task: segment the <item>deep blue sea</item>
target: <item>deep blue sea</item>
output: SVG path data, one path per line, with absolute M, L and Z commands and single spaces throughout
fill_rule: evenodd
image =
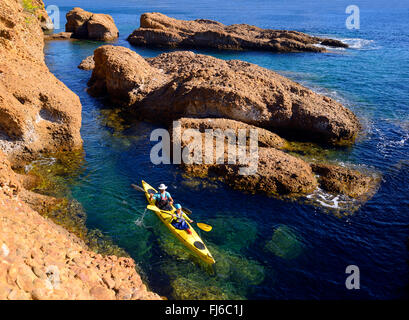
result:
M 114 44 L 129 47 L 125 39 L 139 24 L 139 16 L 145 12 L 160 12 L 179 19 L 214 19 L 226 24 L 246 23 L 265 28 L 298 30 L 309 34 L 337 38 L 350 44 L 350 48 L 321 54 L 309 53 L 275 54 L 268 52 L 239 52 L 197 51 L 224 59 L 241 59 L 276 71 L 320 93 L 333 97 L 355 112 L 365 128 L 353 147 L 332 151 L 332 159 L 377 171 L 382 175 L 382 183 L 374 197 L 352 214 L 330 209 L 340 205 L 340 199 L 323 194 L 318 195 L 314 205 L 304 201 L 288 201 L 235 191 L 220 183 L 186 177 L 177 166 L 169 165 L 154 166 L 150 161 L 149 152 L 154 143 L 148 140 L 155 125 L 136 121 L 120 132 L 107 125 L 109 112 L 103 102 L 88 95 L 85 88 L 91 72 L 77 69 L 77 65 L 102 43 L 90 41 L 53 41 L 45 45 L 46 62 L 52 72 L 80 97 L 83 106 L 81 135 L 84 141 L 85 163 L 76 181 L 67 181 L 74 198 L 80 202 L 86 211 L 88 229 L 97 228 L 128 252 L 136 261 L 148 286 L 156 292 L 169 298 L 314 299 L 385 299 L 408 298 L 409 270 L 408 260 L 409 210 L 409 1 L 307 1 L 298 0 L 278 1 L 255 0 L 201 1 L 84 0 L 80 1 L 47 0 L 46 5 L 56 5 L 60 8 L 62 30 L 65 24 L 65 14 L 75 6 L 97 13 L 111 14 L 120 32 L 120 39 Z M 142 178 L 155 186 L 162 182 L 166 183 L 173 197 L 192 210 L 194 221 L 212 224 L 213 231 L 200 233 L 217 260 L 214 270 L 207 270 L 196 263 L 151 212 L 145 212 L 146 201 L 143 196 L 130 187 L 130 183 L 139 183 Z M 345 285 L 347 265 L 357 265 L 360 270 L 360 290 L 348 290 Z M 360 10 L 360 30 L 346 29 L 346 6 L 356 4 Z M 155 56 L 164 51 L 130 47 L 145 58 Z M 320 198 L 325 206 L 316 205 Z

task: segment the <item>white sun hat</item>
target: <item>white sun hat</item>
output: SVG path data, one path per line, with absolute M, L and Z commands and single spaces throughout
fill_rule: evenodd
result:
M 167 189 L 167 185 L 166 187 L 163 183 L 159 185 L 161 186 L 158 187 L 159 190 L 166 190 Z

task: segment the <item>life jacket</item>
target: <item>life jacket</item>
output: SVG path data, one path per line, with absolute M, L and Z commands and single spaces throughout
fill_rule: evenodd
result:
M 179 222 L 185 221 L 184 217 L 183 216 L 183 212 L 181 211 L 179 215 L 176 210 L 175 213 L 176 217 L 175 218 L 176 222 L 181 223 Z
M 160 208 L 164 208 L 168 206 L 169 204 L 169 199 L 168 199 L 166 191 L 162 194 L 163 193 L 159 193 L 160 199 L 158 200 L 156 200 L 156 206 Z

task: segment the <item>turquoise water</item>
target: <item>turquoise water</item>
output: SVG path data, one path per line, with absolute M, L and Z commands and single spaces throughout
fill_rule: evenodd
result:
M 45 46 L 46 61 L 51 71 L 80 97 L 83 108 L 81 133 L 84 141 L 85 164 L 76 182 L 67 181 L 74 198 L 82 204 L 87 214 L 87 227 L 99 229 L 130 254 L 140 266 L 144 277 L 151 289 L 170 298 L 323 299 L 378 299 L 407 298 L 408 274 L 407 251 L 409 215 L 409 105 L 408 101 L 409 83 L 409 3 L 398 1 L 355 1 L 361 11 L 361 30 L 345 29 L 345 9 L 350 3 L 343 1 L 300 1 L 203 1 L 199 3 L 184 1 L 71 1 L 53 0 L 45 3 L 60 6 L 64 28 L 64 14 L 76 5 L 90 11 L 112 14 L 120 31 L 120 38 L 115 44 L 130 47 L 125 38 L 138 26 L 140 13 L 156 11 L 181 19 L 209 18 L 226 23 L 248 23 L 267 28 L 294 29 L 316 35 L 331 36 L 348 42 L 352 48 L 323 54 L 302 53 L 292 54 L 275 54 L 263 52 L 233 52 L 199 51 L 224 59 L 241 59 L 272 69 L 321 93 L 331 96 L 350 108 L 358 115 L 365 128 L 354 146 L 333 152 L 332 158 L 381 172 L 383 178 L 380 188 L 373 198 L 352 215 L 342 214 L 303 202 L 284 201 L 257 195 L 248 195 L 228 188 L 221 184 L 199 179 L 187 179 L 178 167 L 170 165 L 154 166 L 148 158 L 152 144 L 148 138 L 155 125 L 135 121 L 120 133 L 107 126 L 107 109 L 113 107 L 86 94 L 86 85 L 91 73 L 77 69 L 77 65 L 101 44 L 93 41 L 51 42 Z M 195 221 L 209 223 L 214 227 L 210 233 L 200 232 L 217 260 L 214 270 L 203 269 L 172 237 L 155 216 L 145 210 L 145 198 L 130 187 L 130 183 L 138 183 L 142 178 L 155 186 L 164 181 L 174 198 L 193 211 Z M 361 290 L 350 291 L 345 288 L 345 267 L 352 264 L 359 266 L 361 273 Z M 155 56 L 163 51 L 141 48 L 131 48 L 145 57 Z

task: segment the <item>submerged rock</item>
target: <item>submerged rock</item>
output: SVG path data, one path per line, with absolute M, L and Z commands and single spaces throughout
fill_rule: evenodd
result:
M 293 259 L 297 257 L 301 254 L 303 248 L 302 243 L 298 238 L 298 237 L 289 227 L 284 225 L 280 225 L 275 229 L 271 240 L 267 243 L 265 248 L 269 251 L 282 258 L 287 259 Z
M 332 99 L 318 94 L 270 70 L 246 62 L 234 60 L 226 61 L 212 57 L 184 51 L 180 52 L 164 53 L 154 58 L 144 59 L 133 51 L 124 47 L 102 46 L 94 52 L 95 67 L 89 83 L 89 93 L 97 95 L 108 94 L 112 100 L 123 104 L 136 116 L 154 121 L 166 122 L 183 117 L 216 117 L 232 119 L 265 128 L 293 133 L 297 132 L 308 137 L 336 143 L 353 141 L 360 128 L 359 120 L 351 111 Z
M 172 259 L 168 261 L 163 261 L 161 265 L 161 269 L 171 281 L 172 293 L 172 297 L 176 299 L 206 299 L 210 300 L 217 299 L 245 299 L 247 294 L 251 292 L 253 288 L 263 282 L 266 276 L 264 267 L 257 262 L 249 259 L 242 255 L 217 247 L 210 245 L 209 249 L 216 258 L 217 262 L 211 270 L 204 268 L 200 268 L 195 264 L 190 263 L 188 259 L 184 261 Z
M 119 32 L 115 24 L 113 19 L 110 15 L 104 14 L 95 14 L 84 10 L 78 7 L 76 7 L 66 14 L 67 24 L 66 22 L 65 31 L 68 32 L 73 32 L 72 37 L 75 38 L 96 40 L 105 41 L 110 41 L 114 40 L 119 37 Z
M 251 25 L 243 24 L 235 24 L 228 26 L 216 21 L 201 19 L 190 21 L 178 20 L 159 13 L 143 13 L 140 19 L 140 28 L 135 30 L 132 34 L 128 36 L 128 40 L 132 45 L 144 46 L 192 48 L 210 48 L 234 50 L 261 50 L 277 52 L 298 52 L 302 51 L 319 52 L 327 51 L 324 48 L 315 46 L 317 44 L 323 44 L 335 47 L 347 47 L 349 46 L 337 40 L 317 38 L 297 31 L 262 29 Z
M 226 217 L 225 216 L 218 218 L 208 219 L 207 223 L 213 227 L 212 232 L 207 233 L 207 238 L 213 243 L 220 247 L 221 247 L 238 252 L 251 246 L 256 239 L 257 235 L 257 224 L 252 220 L 241 217 L 231 217 L 233 216 Z

